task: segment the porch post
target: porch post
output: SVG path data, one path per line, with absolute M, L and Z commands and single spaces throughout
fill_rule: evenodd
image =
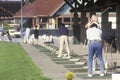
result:
M 39 17 L 36 16 L 35 21 L 36 19 L 36 25 L 39 24 Z
M 84 45 L 84 43 L 86 39 L 86 33 L 85 24 L 86 24 L 88 20 L 86 16 L 86 12 L 81 12 L 81 22 L 80 27 L 81 29 L 79 33 L 80 33 L 80 40 Z
M 35 25 L 35 18 L 32 18 L 32 27 L 36 26 Z
M 116 33 L 116 40 L 117 52 L 120 53 L 120 5 L 118 3 L 116 6 L 116 18 L 117 18 L 116 22 L 117 26 Z

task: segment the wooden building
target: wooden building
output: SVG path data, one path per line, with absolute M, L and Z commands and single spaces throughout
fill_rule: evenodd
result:
M 27 20 L 31 21 L 32 25 L 31 25 L 32 27 L 36 25 L 36 24 L 40 24 L 40 27 L 43 28 L 50 29 L 54 29 L 57 24 L 56 20 L 57 21 L 56 17 L 53 17 L 56 12 L 65 4 L 64 0 L 51 0 L 53 1 L 49 0 L 47 1 L 45 0 L 35 0 L 34 2 L 29 4 L 25 4 L 22 8 L 22 9 L 17 12 L 14 17 L 16 19 L 20 19 L 22 17 L 24 21 L 26 18 L 26 22 Z

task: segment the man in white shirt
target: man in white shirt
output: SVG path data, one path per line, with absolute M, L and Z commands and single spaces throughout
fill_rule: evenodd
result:
M 92 25 L 91 23 L 90 29 L 89 27 L 86 31 L 86 35 L 89 42 L 88 45 L 88 77 L 92 77 L 93 73 L 92 75 L 92 70 L 93 64 L 92 66 L 93 62 L 93 57 L 96 51 L 96 54 L 99 60 L 100 68 L 100 76 L 104 76 L 104 63 L 102 55 L 102 31 L 99 29 L 97 24 L 93 23 Z
M 85 25 L 85 28 L 90 28 L 90 27 L 92 24 L 96 24 L 98 28 L 101 29 L 101 25 L 98 23 L 98 17 L 96 15 L 92 15 L 91 19 L 89 20 L 89 22 Z M 98 64 L 98 59 L 96 54 L 94 55 L 94 57 L 93 57 L 93 71 L 95 71 L 97 67 Z M 88 42 L 90 42 L 88 41 Z M 96 52 L 95 52 L 96 53 Z

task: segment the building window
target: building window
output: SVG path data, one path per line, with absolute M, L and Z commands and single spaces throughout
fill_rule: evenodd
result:
M 64 18 L 64 22 L 70 22 L 70 18 Z
M 40 22 L 48 22 L 48 18 L 44 17 L 42 17 L 41 19 L 40 17 Z
M 45 30 L 46 26 L 47 22 L 48 24 L 48 17 L 41 17 L 40 20 L 40 28 L 44 28 Z
M 79 18 L 76 20 L 79 22 L 82 20 Z M 72 22 L 74 22 L 74 18 L 72 18 Z
M 64 23 L 62 22 L 62 18 L 58 18 L 58 25 L 59 27 L 60 23 Z

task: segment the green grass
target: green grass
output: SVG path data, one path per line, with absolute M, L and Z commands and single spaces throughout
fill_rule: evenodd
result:
M 38 67 L 34 64 L 32 60 L 22 48 L 20 45 L 21 44 L 16 43 L 2 42 L 0 42 L 0 80 L 51 80 L 47 78 L 43 76 L 43 75 Z

